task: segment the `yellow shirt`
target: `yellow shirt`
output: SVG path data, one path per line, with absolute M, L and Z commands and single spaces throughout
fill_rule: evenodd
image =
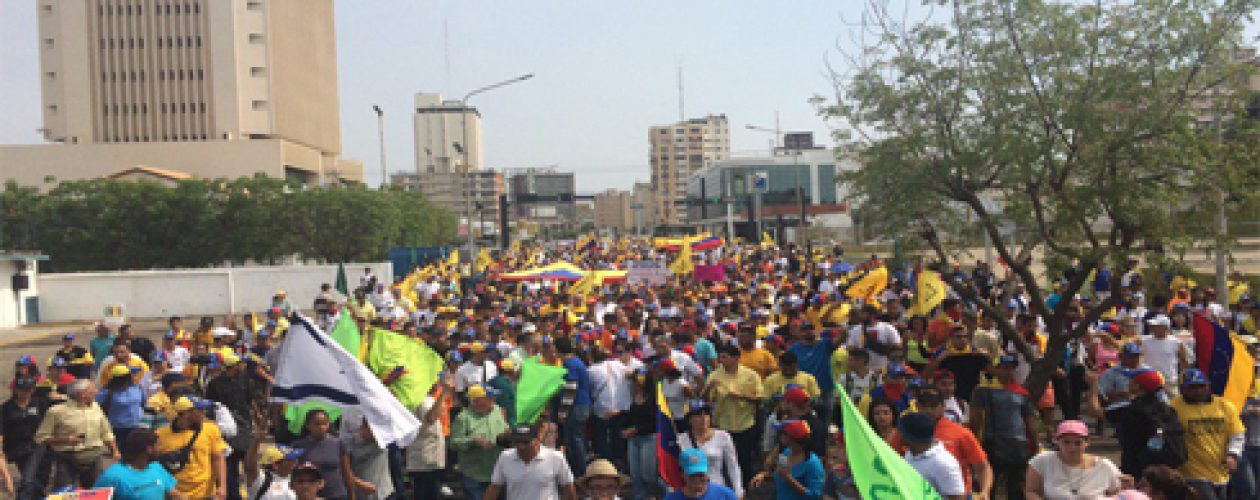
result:
M 181 471 L 173 476 L 177 479 L 176 490 L 191 498 L 209 498 L 215 494 L 216 482 L 213 475 L 213 457 L 217 454 L 222 454 L 226 447 L 218 427 L 212 422 L 206 421 L 201 424 L 202 429 L 191 449 L 189 461 Z M 186 445 L 196 432 L 191 429 L 173 433 L 171 425 L 156 430 L 158 454 L 178 451 Z
M 374 306 L 369 302 L 365 301 L 360 305 L 356 305 L 353 301 L 348 305 L 352 312 L 352 315 L 358 318 L 364 318 L 370 322 L 376 318 L 376 311 Z
M 748 396 L 764 397 L 761 380 L 757 373 L 748 367 L 740 365 L 734 374 L 728 373 L 725 369 L 720 367 L 709 376 L 708 383 L 715 386 L 713 394 L 716 402 L 713 414 L 713 423 L 715 427 L 731 432 L 741 432 L 749 429 L 754 425 L 758 402 L 727 396 L 733 392 Z
M 1179 470 L 1187 479 L 1194 478 L 1203 479 L 1219 484 L 1227 483 L 1230 475 L 1223 463 L 1229 436 L 1243 433 L 1245 429 L 1239 417 L 1239 412 L 1232 403 L 1218 396 L 1213 396 L 1211 403 L 1197 404 L 1189 404 L 1181 397 L 1176 398 L 1171 404 L 1185 430 L 1185 440 L 1188 453 L 1188 460 Z
M 820 389 L 815 378 L 810 374 L 799 370 L 796 375 L 790 378 L 786 377 L 780 372 L 776 372 L 767 377 L 763 383 L 764 393 L 768 395 L 780 394 L 784 389 L 787 384 L 795 384 L 801 386 L 809 395 L 811 399 L 817 399 L 820 395 Z
M 55 451 L 76 451 L 105 446 L 105 443 L 116 441 L 110 425 L 99 405 L 95 402 L 86 405 L 73 401 L 67 402 L 50 407 L 35 433 L 34 439 L 36 443 L 42 443 L 53 437 L 81 436 L 81 441 L 78 445 L 68 446 L 53 446 Z
M 1229 304 L 1233 305 L 1238 303 L 1242 295 L 1249 294 L 1249 282 L 1229 280 L 1227 283 Z
M 848 354 L 846 346 L 838 346 L 833 352 L 830 359 L 832 373 L 838 377 L 839 375 L 847 372 L 847 362 Z
M 769 351 L 761 348 L 754 348 L 750 350 L 741 350 L 741 354 L 739 360 L 740 365 L 751 369 L 761 377 L 767 377 L 778 368 L 777 361 Z

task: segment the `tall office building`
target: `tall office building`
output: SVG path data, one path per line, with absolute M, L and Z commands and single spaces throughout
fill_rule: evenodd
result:
M 44 138 L 56 146 L 12 146 L 0 151 L 0 176 L 40 184 L 46 176 L 61 180 L 99 177 L 144 164 L 200 177 L 238 177 L 259 173 L 305 182 L 361 178 L 361 165 L 341 160 L 336 52 L 332 0 L 38 0 L 37 15 Z
M 479 111 L 456 100 L 443 101 L 440 93 L 418 93 L 415 97 L 415 112 L 414 116 L 416 171 L 422 173 L 440 173 L 463 172 L 465 160 L 472 171 L 481 170 L 483 166 L 481 117 Z
M 684 223 L 685 214 L 685 198 L 688 178 L 693 174 L 709 166 L 714 162 L 728 158 L 730 154 L 730 135 L 728 121 L 725 115 L 710 115 L 703 118 L 690 119 L 670 125 L 652 126 L 649 131 L 650 161 L 656 206 L 655 210 L 656 222 L 667 225 Z
M 597 229 L 608 231 L 614 234 L 620 234 L 632 232 L 635 228 L 635 219 L 634 212 L 631 207 L 633 198 L 632 192 L 626 190 L 609 189 L 594 195 L 594 223 Z

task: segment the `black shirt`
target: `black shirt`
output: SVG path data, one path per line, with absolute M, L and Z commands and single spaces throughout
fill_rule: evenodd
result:
M 34 436 L 48 407 L 33 398 L 25 408 L 20 408 L 12 398 L 0 405 L 0 435 L 3 435 L 3 452 L 9 460 L 15 461 L 20 460 L 30 455 L 35 449 Z

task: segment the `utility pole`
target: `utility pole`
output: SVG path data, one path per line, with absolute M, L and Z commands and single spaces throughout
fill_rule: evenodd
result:
M 383 109 L 377 105 L 373 105 L 372 107 L 378 118 L 378 131 L 380 160 L 381 180 L 380 187 L 383 188 L 388 185 L 388 181 L 386 163 L 385 143 L 383 129 Z
M 1217 191 L 1216 223 L 1217 229 L 1217 241 L 1215 245 L 1217 297 L 1226 316 L 1229 312 L 1229 296 L 1226 255 L 1228 224 L 1226 212 L 1226 192 L 1224 186 L 1218 186 Z M 1218 153 L 1220 159 L 1221 175 L 1224 176 L 1225 160 L 1225 152 L 1223 143 L 1222 114 L 1219 101 L 1217 102 L 1214 120 Z M 1225 318 L 1219 318 L 1221 322 L 1225 323 Z

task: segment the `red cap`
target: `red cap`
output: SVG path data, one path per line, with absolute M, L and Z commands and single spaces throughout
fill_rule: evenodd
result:
M 810 398 L 808 393 L 802 388 L 798 386 L 787 389 L 784 393 L 783 396 L 784 401 L 793 404 L 800 405 L 807 404 Z
M 680 350 L 686 354 L 693 357 L 696 355 L 696 351 L 693 345 L 683 345 Z
M 666 358 L 657 364 L 658 368 L 665 372 L 676 371 L 678 370 L 676 365 L 671 358 Z
M 810 437 L 811 431 L 807 423 L 802 420 L 792 420 L 784 423 L 782 430 L 787 436 L 796 441 L 807 441 Z
M 1161 373 L 1156 370 L 1145 370 L 1133 376 L 1132 380 L 1140 386 L 1145 392 L 1152 393 L 1162 388 L 1164 384 L 1164 379 Z

